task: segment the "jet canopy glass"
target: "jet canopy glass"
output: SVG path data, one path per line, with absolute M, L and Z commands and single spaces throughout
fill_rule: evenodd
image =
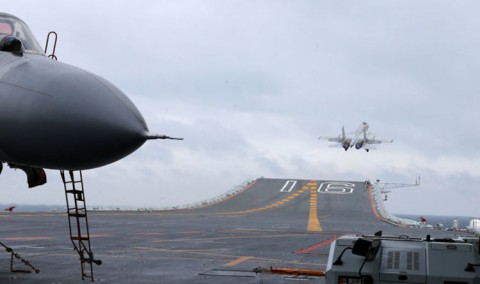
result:
M 7 36 L 14 36 L 21 40 L 25 49 L 25 52 L 30 53 L 35 53 L 44 54 L 44 52 L 40 45 L 34 37 L 29 28 L 23 21 L 12 15 L 4 13 L 0 13 L 0 41 Z

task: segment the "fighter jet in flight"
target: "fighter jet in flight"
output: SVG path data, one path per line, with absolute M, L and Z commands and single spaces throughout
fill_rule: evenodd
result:
M 84 275 L 83 264 L 99 263 L 93 257 L 88 240 L 88 246 L 84 241 L 88 239 L 88 223 L 85 231 L 80 225 L 86 218 L 86 209 L 81 176 L 74 181 L 74 171 L 96 168 L 112 163 L 132 153 L 149 139 L 181 139 L 167 136 L 151 134 L 141 113 L 124 93 L 102 77 L 81 69 L 47 57 L 27 25 L 15 16 L 0 12 L 0 174 L 5 162 L 12 168 L 24 170 L 27 175 L 29 187 L 41 185 L 47 181 L 44 169 L 60 170 L 64 183 L 66 196 L 73 195 L 75 206 L 67 204 L 71 237 L 82 263 L 82 279 Z M 75 221 L 79 230 L 75 231 Z M 70 176 L 71 180 L 65 180 Z M 93 282 L 93 272 L 91 276 Z
M 352 137 L 348 137 L 345 133 L 344 126 L 342 126 L 342 132 L 339 136 L 335 137 L 319 137 L 319 139 L 339 143 L 337 144 L 329 145 L 329 147 L 342 147 L 346 152 L 350 148 L 361 149 L 365 149 L 366 152 L 368 152 L 372 149 L 374 149 L 373 144 L 390 143 L 394 140 L 379 140 L 374 138 L 376 137 L 370 138 L 368 137 L 369 133 L 368 132 L 369 126 L 367 122 L 362 122 L 354 133 Z

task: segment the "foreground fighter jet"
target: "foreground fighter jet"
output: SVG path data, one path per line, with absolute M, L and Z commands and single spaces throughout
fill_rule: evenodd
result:
M 345 131 L 342 125 L 342 134 L 337 137 L 319 137 L 319 139 L 326 140 L 337 143 L 339 144 L 333 144 L 328 147 L 342 147 L 346 152 L 350 148 L 355 147 L 357 150 L 362 148 L 369 152 L 369 150 L 373 149 L 372 144 L 391 143 L 394 141 L 392 140 L 379 140 L 374 138 L 368 138 L 368 132 L 369 126 L 367 122 L 362 122 L 357 129 L 353 134 L 353 138 L 346 136 Z
M 60 170 L 65 186 L 65 192 L 73 194 L 75 206 L 67 204 L 68 215 L 76 220 L 77 224 L 86 218 L 86 206 L 82 207 L 76 203 L 84 205 L 83 184 L 78 188 L 78 178 L 74 181 L 74 172 L 103 166 L 121 159 L 136 150 L 148 139 L 182 139 L 150 134 L 144 119 L 139 111 L 123 92 L 106 80 L 94 74 L 47 57 L 25 23 L 12 15 L 0 13 L 0 174 L 5 162 L 11 167 L 21 169 L 27 173 L 29 186 L 33 187 L 47 182 L 44 168 Z M 73 232 L 69 219 L 72 241 L 81 241 L 75 248 L 80 255 L 82 264 L 95 262 L 89 248 L 84 248 L 85 230 Z M 66 182 L 64 170 L 68 172 L 72 180 Z M 67 190 L 67 183 L 76 187 Z
M 14 167 L 31 168 L 36 169 L 41 168 L 71 170 L 81 170 L 99 167 L 121 159 L 136 150 L 148 139 L 170 137 L 150 135 L 143 116 L 122 91 L 101 77 L 78 68 L 47 58 L 25 23 L 13 16 L 6 14 L 0 14 L 0 160 Z

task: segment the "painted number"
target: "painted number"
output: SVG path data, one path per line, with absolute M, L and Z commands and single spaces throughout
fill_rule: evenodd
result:
M 355 186 L 356 185 L 352 183 L 338 182 L 324 182 L 326 183 L 321 183 L 318 189 L 319 194 L 320 193 L 341 194 L 349 194 L 353 192 Z
M 291 191 L 294 187 L 296 185 L 297 181 L 288 180 L 285 184 L 280 191 L 281 192 L 291 192 Z

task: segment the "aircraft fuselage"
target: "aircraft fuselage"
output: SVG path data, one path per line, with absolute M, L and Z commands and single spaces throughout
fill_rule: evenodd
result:
M 143 118 L 135 106 L 119 89 L 100 77 L 72 66 L 52 60 L 44 56 L 25 54 L 21 57 L 8 52 L 0 52 L 0 161 L 23 165 L 56 169 L 67 169 L 72 170 L 94 168 L 113 162 L 131 153 L 145 142 L 148 129 Z
M 0 46 L 0 110 L 0 162 L 33 167 L 69 170 L 80 170 L 98 167 L 117 161 L 139 148 L 147 140 L 148 128 L 140 112 L 121 90 L 101 77 L 73 66 L 50 59 L 40 52 L 26 52 L 21 53 L 11 52 L 4 42 L 5 37 L 13 37 L 0 32 L 0 39 L 4 45 Z M 24 23 L 9 14 L 0 14 L 4 16 L 2 28 L 8 30 L 9 18 Z

